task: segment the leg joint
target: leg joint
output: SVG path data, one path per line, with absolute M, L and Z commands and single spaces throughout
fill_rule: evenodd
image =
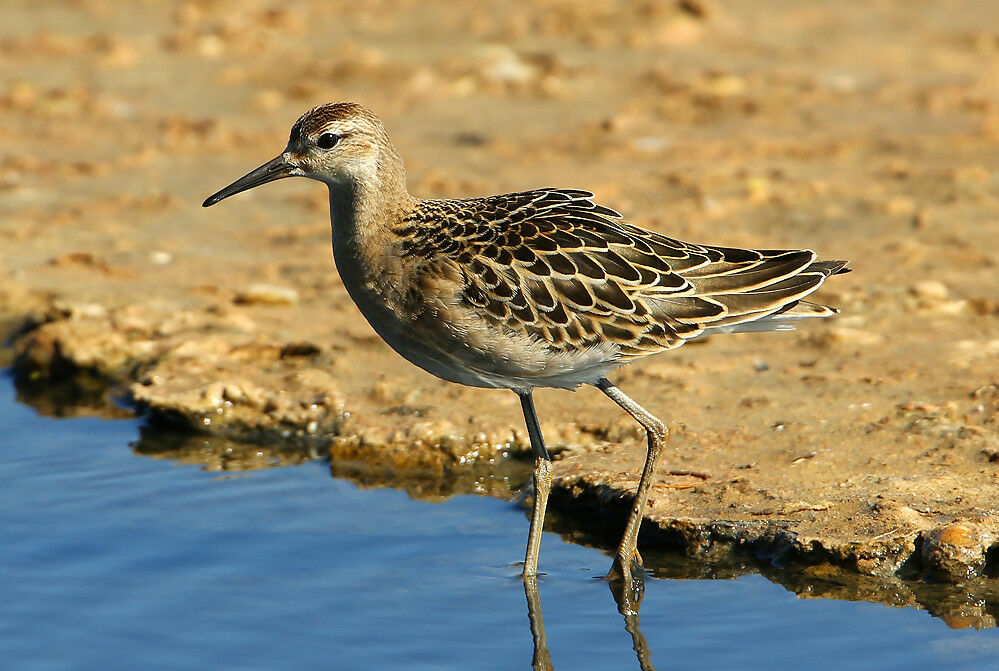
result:
M 652 419 L 645 428 L 649 434 L 649 436 L 659 442 L 667 440 L 669 436 L 669 430 L 666 424 L 653 416 Z
M 551 481 L 552 464 L 551 460 L 543 457 L 538 457 L 535 461 L 535 467 L 534 474 L 535 478 L 539 478 Z

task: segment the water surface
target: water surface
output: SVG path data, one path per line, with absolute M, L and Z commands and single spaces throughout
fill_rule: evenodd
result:
M 137 453 L 141 422 L 135 419 L 49 418 L 16 401 L 12 382 L 2 377 L 0 389 L 0 658 L 9 669 L 527 669 L 536 653 L 524 587 L 516 574 L 527 534 L 527 518 L 518 504 L 487 497 L 456 496 L 439 503 L 420 502 L 393 488 L 362 489 L 348 481 L 330 477 L 330 464 L 315 458 L 296 465 L 230 474 Z M 648 642 L 646 669 L 784 668 L 835 669 L 996 669 L 999 641 L 996 631 L 953 630 L 921 610 L 858 602 L 800 598 L 756 573 L 729 580 L 648 580 L 638 621 L 620 616 L 607 584 L 596 578 L 610 563 L 601 551 L 567 543 L 549 532 L 544 538 L 536 634 L 542 625 L 553 669 L 640 669 L 634 644 Z

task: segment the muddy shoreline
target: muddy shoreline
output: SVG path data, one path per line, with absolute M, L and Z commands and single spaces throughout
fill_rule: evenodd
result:
M 725 9 L 708 2 L 623 6 L 610 2 L 510 8 L 472 3 L 386 5 L 375 12 L 304 1 L 292 9 L 183 2 L 129 9 L 98 1 L 54 4 L 43 13 L 20 1 L 5 7 L 0 49 L 0 314 L 22 397 L 46 413 L 146 413 L 150 428 L 152 453 L 220 469 L 257 468 L 328 454 L 333 472 L 373 486 L 399 486 L 426 498 L 472 491 L 509 498 L 523 485 L 527 438 L 514 394 L 450 386 L 412 367 L 388 349 L 359 316 L 332 267 L 326 194 L 320 185 L 289 180 L 203 211 L 204 196 L 276 153 L 299 113 L 325 100 L 355 99 L 380 112 L 407 162 L 411 192 L 426 197 L 479 195 L 549 185 L 587 188 L 634 223 L 696 242 L 777 248 L 814 247 L 825 258 L 850 258 L 855 272 L 829 283 L 817 298 L 844 310 L 838 318 L 790 333 L 720 336 L 623 368 L 613 381 L 671 424 L 671 442 L 657 481 L 643 539 L 711 562 L 732 550 L 817 577 L 824 570 L 855 577 L 861 594 L 898 594 L 933 611 L 950 598 L 926 596 L 927 583 L 964 585 L 987 605 L 953 607 L 955 626 L 995 626 L 993 576 L 999 566 L 999 40 L 980 26 L 999 24 L 999 9 L 848 5 L 835 8 L 816 2 Z M 638 481 L 645 444 L 632 422 L 593 390 L 539 392 L 537 401 L 547 439 L 557 453 L 553 499 L 560 531 L 571 537 L 595 518 L 618 519 Z

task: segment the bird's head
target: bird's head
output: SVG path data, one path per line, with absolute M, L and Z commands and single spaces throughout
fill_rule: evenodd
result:
M 208 207 L 230 196 L 257 186 L 286 177 L 299 176 L 311 178 L 327 183 L 331 187 L 377 183 L 384 180 L 386 171 L 402 171 L 401 160 L 389 140 L 381 121 L 371 112 L 359 104 L 348 102 L 324 104 L 307 112 L 293 125 L 287 146 L 281 154 L 206 199 L 202 206 Z

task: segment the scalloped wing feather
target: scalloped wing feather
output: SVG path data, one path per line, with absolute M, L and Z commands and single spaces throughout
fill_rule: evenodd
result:
M 674 348 L 691 339 L 717 332 L 784 329 L 790 319 L 831 316 L 833 309 L 800 302 L 832 274 L 846 271 L 844 261 L 817 261 L 810 250 L 753 250 L 688 244 L 620 221 L 621 214 L 593 202 L 591 192 L 579 190 L 541 189 L 477 199 L 422 201 L 394 232 L 402 239 L 403 256 L 431 273 L 439 265 L 426 262 L 445 257 L 453 260 L 460 275 L 458 299 L 492 325 L 529 337 L 559 352 L 588 351 L 603 343 L 613 343 L 615 354 L 621 361 Z

